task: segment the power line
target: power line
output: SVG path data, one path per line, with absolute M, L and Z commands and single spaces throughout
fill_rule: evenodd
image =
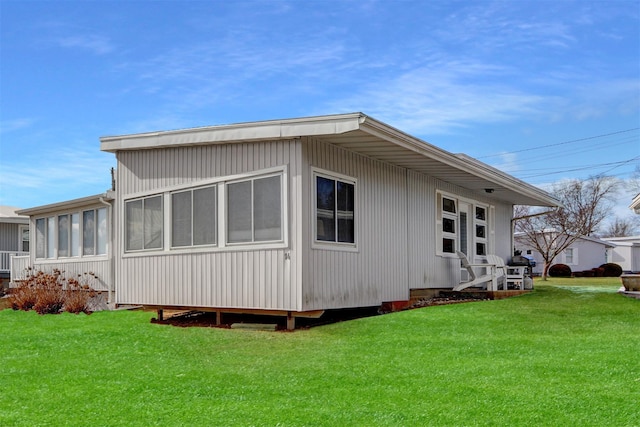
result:
M 506 154 L 514 154 L 523 152 L 536 150 L 563 145 L 601 138 L 620 134 L 639 130 L 640 127 L 634 128 L 618 131 L 605 134 L 572 140 L 558 143 L 550 144 L 517 150 L 495 154 L 477 157 L 479 159 L 502 156 Z

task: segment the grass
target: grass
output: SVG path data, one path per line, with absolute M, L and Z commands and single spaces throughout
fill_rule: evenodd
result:
M 512 299 L 430 307 L 350 321 L 290 333 L 206 328 L 180 328 L 149 323 L 154 312 L 101 312 L 90 314 L 37 315 L 33 312 L 0 311 L 3 338 L 0 348 L 0 426 L 36 426 L 82 425 L 121 426 L 235 425 L 244 426 L 414 426 L 530 425 L 639 426 L 640 418 L 640 301 L 618 295 L 619 279 L 584 278 L 537 281 L 534 293 Z

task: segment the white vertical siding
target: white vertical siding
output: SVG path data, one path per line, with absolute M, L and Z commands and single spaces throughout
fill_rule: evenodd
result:
M 303 283 L 303 307 L 308 310 L 379 305 L 383 301 L 408 300 L 409 292 L 407 284 L 407 240 L 406 215 L 407 199 L 405 170 L 352 153 L 318 141 L 310 141 L 302 148 L 309 167 L 304 174 L 305 187 L 303 193 L 310 196 L 304 198 L 302 227 L 304 260 Z M 356 230 L 357 252 L 313 247 L 312 223 L 313 217 L 313 176 L 311 167 L 351 177 L 356 179 Z
M 192 146 L 163 149 L 118 152 L 118 197 L 120 209 L 118 217 L 117 282 L 116 298 L 119 303 L 227 308 L 254 308 L 300 311 L 299 267 L 295 251 L 300 244 L 300 237 L 290 234 L 288 249 L 220 250 L 173 253 L 169 251 L 131 256 L 122 253 L 124 200 L 135 194 L 161 192 L 172 186 L 189 184 L 198 185 L 197 181 L 251 172 L 278 166 L 288 166 L 288 180 L 285 184 L 289 195 L 287 203 L 289 223 L 282 226 L 296 227 L 300 216 L 300 199 L 299 160 L 301 156 L 300 140 Z

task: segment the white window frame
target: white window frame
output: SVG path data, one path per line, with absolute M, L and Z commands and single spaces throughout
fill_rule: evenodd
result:
M 238 179 L 225 181 L 225 190 L 226 194 L 225 201 L 225 243 L 228 247 L 264 245 L 278 244 L 284 242 L 284 231 L 285 227 L 284 218 L 284 209 L 285 205 L 283 199 L 283 189 L 284 185 L 283 180 L 283 174 L 271 173 L 251 176 Z M 259 241 L 261 240 L 255 240 L 254 201 L 254 187 L 255 181 L 273 177 L 280 177 L 280 190 L 281 197 L 280 210 L 281 230 L 279 239 Z M 230 222 L 228 216 L 229 211 L 228 194 L 229 185 L 237 184 L 246 182 L 251 182 L 251 234 L 252 236 L 250 241 L 231 242 L 229 239 L 229 226 Z
M 31 234 L 29 225 L 21 225 L 19 226 L 18 245 L 19 251 L 22 252 L 29 252 L 31 247 Z M 24 249 L 24 244 L 25 240 L 28 244 L 30 248 L 26 251 Z M 27 232 L 27 240 L 24 239 L 24 233 L 25 229 Z
M 579 264 L 578 259 L 578 248 L 573 247 L 569 247 L 564 250 L 564 263 L 568 265 L 572 265 L 574 266 Z
M 358 252 L 359 220 L 360 212 L 358 198 L 358 182 L 357 178 L 318 168 L 312 168 L 312 194 L 311 192 L 312 204 L 311 220 L 312 226 L 312 249 L 334 250 L 352 252 Z M 336 241 L 317 240 L 317 177 L 325 178 L 330 180 L 339 181 L 353 185 L 354 189 L 354 242 L 341 242 L 337 241 L 337 236 L 338 230 L 336 226 Z M 336 213 L 336 221 L 338 219 Z
M 161 195 L 163 199 L 163 245 L 162 249 L 126 250 L 126 223 L 120 228 L 121 238 L 124 243 L 120 252 L 124 258 L 152 255 L 166 255 L 186 253 L 215 252 L 273 249 L 285 249 L 289 247 L 289 235 L 288 166 L 284 165 L 238 174 L 219 177 L 168 187 L 147 192 L 135 193 L 128 195 L 123 200 L 121 211 L 122 218 L 125 218 L 126 202 L 142 198 Z M 281 192 L 281 240 L 267 241 L 227 243 L 227 184 L 253 179 L 265 178 L 271 176 L 280 176 Z M 188 246 L 172 247 L 171 239 L 172 233 L 171 202 L 171 195 L 178 192 L 198 189 L 211 186 L 217 186 L 217 237 L 217 245 Z
M 473 205 L 473 224 L 474 232 L 473 230 L 474 242 L 474 252 L 476 256 L 484 256 L 490 253 L 489 250 L 489 220 L 490 210 L 488 206 L 479 203 Z M 478 219 L 476 213 L 477 209 L 483 209 L 485 214 L 484 219 Z M 480 254 L 477 249 L 479 244 L 484 244 L 484 254 Z M 484 227 L 484 236 L 478 236 L 478 227 Z
M 165 238 L 168 233 L 166 232 L 167 226 L 167 215 L 165 211 L 167 207 L 166 199 L 168 196 L 161 193 L 154 193 L 146 196 L 133 198 L 125 200 L 123 204 L 123 231 L 124 235 L 123 242 L 123 247 L 126 253 L 146 252 L 145 253 L 160 251 L 167 247 L 166 245 Z M 145 200 L 156 198 L 160 198 L 162 218 L 160 234 L 160 247 L 153 247 L 145 248 L 144 235 L 144 210 Z M 142 204 L 142 244 L 142 249 L 127 249 L 128 244 L 127 223 L 128 218 L 126 213 L 127 203 L 137 202 L 141 200 Z
M 470 259 L 482 258 L 487 254 L 493 253 L 494 249 L 494 243 L 493 239 L 494 229 L 493 217 L 494 211 L 493 206 L 473 199 L 463 197 L 436 189 L 436 255 L 443 257 L 457 257 L 456 251 L 460 250 L 461 204 L 465 204 L 469 206 L 470 211 L 466 213 L 472 217 L 471 224 L 472 230 L 470 233 L 471 240 L 467 240 L 467 250 L 472 253 L 466 255 Z M 443 200 L 446 198 L 454 201 L 456 212 L 455 214 L 444 210 L 444 205 Z M 446 217 L 455 221 L 455 228 L 454 232 L 445 232 L 443 228 Z M 454 248 L 453 252 L 444 252 L 443 241 L 445 238 L 454 239 Z M 476 218 L 476 208 L 482 208 L 485 212 L 485 219 L 483 220 Z M 477 237 L 476 226 L 483 226 L 485 229 L 485 237 Z M 486 254 L 477 254 L 477 243 L 485 244 L 485 248 Z

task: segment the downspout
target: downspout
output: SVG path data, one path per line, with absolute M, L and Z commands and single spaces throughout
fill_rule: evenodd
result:
M 109 223 L 109 240 L 107 256 L 110 264 L 109 267 L 110 271 L 111 281 L 108 286 L 108 298 L 107 305 L 111 304 L 113 301 L 113 290 L 112 288 L 115 282 L 115 263 L 113 258 L 114 230 L 113 205 L 109 202 L 105 201 L 103 195 L 99 199 L 100 203 L 108 207 Z

